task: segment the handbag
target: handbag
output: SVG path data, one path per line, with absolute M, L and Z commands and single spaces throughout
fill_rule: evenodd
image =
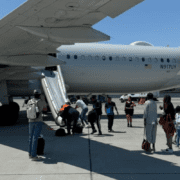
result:
M 144 128 L 144 138 L 142 144 L 142 149 L 145 149 L 143 150 L 148 151 L 150 147 L 150 143 L 146 140 L 145 135 L 145 126 Z
M 160 125 L 164 125 L 166 122 L 165 118 L 163 117 L 165 116 L 161 116 L 159 122 Z

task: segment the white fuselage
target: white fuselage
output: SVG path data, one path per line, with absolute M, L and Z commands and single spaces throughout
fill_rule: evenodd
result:
M 155 91 L 159 90 L 168 89 L 172 87 L 180 87 L 180 75 L 178 75 L 180 68 L 179 64 L 180 62 L 179 58 L 180 56 L 180 48 L 170 48 L 147 46 L 120 45 L 98 44 L 77 44 L 70 46 L 62 46 L 58 49 L 61 53 L 58 53 L 58 58 L 62 60 L 66 61 L 66 65 L 61 65 L 63 75 L 65 82 L 69 87 L 68 93 L 103 93 L 112 94 L 127 93 L 140 92 Z

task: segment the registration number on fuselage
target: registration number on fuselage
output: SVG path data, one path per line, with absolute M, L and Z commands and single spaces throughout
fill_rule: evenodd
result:
M 175 69 L 176 67 L 176 65 L 160 65 L 160 69 Z

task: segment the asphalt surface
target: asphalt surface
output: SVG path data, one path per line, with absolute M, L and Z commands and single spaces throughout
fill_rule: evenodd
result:
M 91 128 L 83 128 L 83 134 L 63 137 L 57 137 L 54 135 L 59 126 L 56 126 L 50 113 L 49 113 L 43 117 L 44 123 L 42 133 L 44 136 L 46 142 L 45 149 L 45 153 L 41 162 L 34 162 L 29 159 L 28 154 L 28 121 L 26 117 L 26 113 L 25 108 L 22 108 L 23 101 L 20 99 L 15 99 L 21 106 L 20 118 L 15 126 L 7 127 L 0 127 L 0 155 L 1 159 L 0 168 L 0 180 L 47 180 L 51 179 L 72 180 L 76 179 L 79 180 L 107 180 L 114 179 L 149 180 L 156 179 L 161 180 L 178 179 L 180 176 L 180 149 L 173 145 L 174 154 L 165 154 L 160 150 L 167 148 L 165 135 L 162 127 L 158 124 L 156 144 L 156 152 L 153 154 L 147 153 L 141 149 L 144 128 L 143 121 L 143 112 L 145 105 L 138 105 L 135 107 L 133 119 L 133 128 L 127 127 L 127 122 L 124 111 L 124 103 L 122 103 L 116 98 L 111 99 L 116 103 L 120 115 L 116 115 L 115 118 L 113 128 L 115 132 L 111 133 L 108 132 L 107 123 L 107 117 L 105 114 L 103 104 L 103 114 L 101 122 L 103 136 L 98 136 L 98 134 L 90 135 Z M 175 107 L 180 104 L 180 96 L 176 94 L 176 97 L 172 97 L 172 101 Z M 161 96 L 157 102 L 157 106 L 162 105 L 163 98 Z M 163 112 L 158 109 L 159 116 Z M 91 110 L 92 106 L 88 106 L 89 110 Z

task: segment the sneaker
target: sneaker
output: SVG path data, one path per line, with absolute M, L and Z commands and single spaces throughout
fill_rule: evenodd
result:
M 42 158 L 35 156 L 37 157 L 32 157 L 31 160 L 34 161 L 38 161 L 42 160 Z
M 111 132 L 114 132 L 113 128 L 112 130 L 111 128 Z
M 168 153 L 173 153 L 173 149 L 169 149 L 169 148 L 161 151 Z
M 108 130 L 108 132 L 111 132 L 111 130 Z
M 97 132 L 97 130 L 93 130 L 91 134 L 93 134 Z
M 130 124 L 130 127 L 132 127 L 132 124 Z
M 129 127 L 129 123 L 128 122 L 127 127 Z

